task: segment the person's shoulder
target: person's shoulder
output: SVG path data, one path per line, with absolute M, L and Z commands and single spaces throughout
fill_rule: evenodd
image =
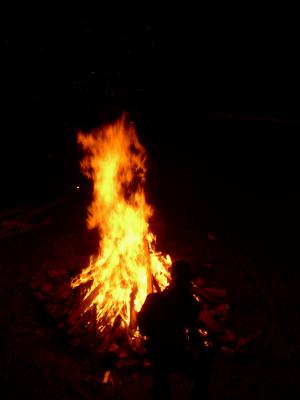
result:
M 168 297 L 168 293 L 165 289 L 165 291 L 158 292 L 154 292 L 147 295 L 145 303 L 146 307 L 162 307 L 166 304 L 168 303 L 169 295 Z
M 157 301 L 164 297 L 164 292 L 152 292 L 147 295 L 146 301 L 150 302 Z

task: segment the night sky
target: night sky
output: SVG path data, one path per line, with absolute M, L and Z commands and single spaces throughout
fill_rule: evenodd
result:
M 154 10 L 149 8 L 142 10 L 114 10 L 78 8 L 62 9 L 25 8 L 5 11 L 2 17 L 2 57 L 1 92 L 2 96 L 1 171 L 2 190 L 1 205 L 6 206 L 25 201 L 39 201 L 71 192 L 81 178 L 78 167 L 79 154 L 75 139 L 77 131 L 90 129 L 126 110 L 137 125 L 141 140 L 147 147 L 150 159 L 162 164 L 187 167 L 209 184 L 209 189 L 221 194 L 228 190 L 288 194 L 292 200 L 298 195 L 298 135 L 300 127 L 299 102 L 299 64 L 297 60 L 297 26 L 291 19 L 292 13 L 262 13 L 257 10 L 240 11 L 240 17 L 230 17 L 188 9 Z

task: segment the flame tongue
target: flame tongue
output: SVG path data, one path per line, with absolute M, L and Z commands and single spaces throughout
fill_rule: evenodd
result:
M 110 125 L 105 126 L 87 135 L 80 133 L 77 140 L 82 147 L 85 155 L 81 163 L 82 171 L 93 180 L 94 189 L 93 194 L 93 200 L 88 211 L 88 228 L 98 228 L 100 241 L 99 245 L 100 253 L 96 256 L 91 257 L 90 264 L 72 282 L 72 288 L 87 282 L 92 282 L 82 303 L 82 312 L 86 311 L 95 304 L 99 329 L 103 330 L 107 325 L 113 325 L 119 317 L 127 327 L 130 323 L 130 316 L 132 311 L 139 311 L 147 295 L 152 289 L 152 276 L 160 288 L 164 288 L 168 282 L 168 267 L 171 263 L 170 257 L 154 251 L 155 237 L 149 230 L 149 219 L 152 214 L 152 208 L 146 203 L 144 188 L 146 169 L 145 165 L 146 157 L 145 149 L 139 142 L 133 125 L 126 125 L 124 117 Z

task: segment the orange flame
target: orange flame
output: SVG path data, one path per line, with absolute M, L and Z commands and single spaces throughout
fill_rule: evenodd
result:
M 84 151 L 85 155 L 81 163 L 82 171 L 93 180 L 94 190 L 92 203 L 88 211 L 88 229 L 97 228 L 99 232 L 99 255 L 91 257 L 89 266 L 84 269 L 81 274 L 71 281 L 73 288 L 87 282 L 91 282 L 91 286 L 87 292 L 83 301 L 84 306 L 83 312 L 95 304 L 97 316 L 98 326 L 101 332 L 108 325 L 112 326 L 118 316 L 125 326 L 129 326 L 132 311 L 139 311 L 148 293 L 159 288 L 162 289 L 168 284 L 169 276 L 168 268 L 171 264 L 171 257 L 155 251 L 155 236 L 149 231 L 149 220 L 153 213 L 153 209 L 146 202 L 144 188 L 146 169 L 146 149 L 139 143 L 133 124 L 126 124 L 124 116 L 113 124 L 105 126 L 88 134 L 79 133 L 78 140 Z M 153 284 L 154 279 L 156 283 L 156 289 Z

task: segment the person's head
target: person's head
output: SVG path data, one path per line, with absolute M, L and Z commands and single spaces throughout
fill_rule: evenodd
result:
M 192 270 L 191 265 L 188 261 L 184 259 L 182 259 L 175 261 L 172 265 L 171 271 L 172 285 L 173 287 L 181 289 L 187 289 L 190 287 L 192 278 Z

